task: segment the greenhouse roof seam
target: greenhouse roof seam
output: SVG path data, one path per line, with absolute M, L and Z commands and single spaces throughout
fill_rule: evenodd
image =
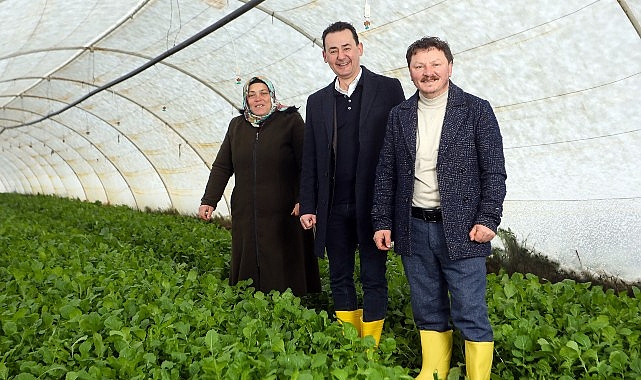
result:
M 598 84 L 588 87 L 571 91 L 568 91 L 549 96 L 534 99 L 530 99 L 526 101 L 517 102 L 493 107 L 496 111 L 500 110 L 505 109 L 512 107 L 539 102 L 541 101 L 548 100 L 590 91 L 622 82 L 628 79 L 632 78 L 641 74 L 641 72 L 637 72 L 626 76 L 621 78 L 616 79 L 606 82 Z
M 549 146 L 569 143 L 573 143 L 582 141 L 595 140 L 630 134 L 641 132 L 641 128 L 631 130 L 618 132 L 607 134 L 574 139 L 560 141 L 556 141 L 534 144 L 516 146 L 508 147 L 504 147 L 504 150 L 512 150 L 516 149 L 537 147 L 544 146 Z

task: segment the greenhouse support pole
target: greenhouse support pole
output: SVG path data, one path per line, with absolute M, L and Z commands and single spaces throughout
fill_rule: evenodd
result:
M 634 15 L 632 11 L 625 0 L 617 0 L 619 4 L 630 21 L 640 38 L 641 38 L 641 25 Z

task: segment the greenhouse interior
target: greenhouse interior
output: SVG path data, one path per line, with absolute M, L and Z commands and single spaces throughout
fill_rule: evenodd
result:
M 331 83 L 335 76 L 322 58 L 322 31 L 335 20 L 348 21 L 356 27 L 364 49 L 361 63 L 370 70 L 400 79 L 406 98 L 415 92 L 405 61 L 406 47 L 423 36 L 437 36 L 449 42 L 454 55 L 452 82 L 469 92 L 491 102 L 502 132 L 507 173 L 507 190 L 501 227 L 512 231 L 527 245 L 568 267 L 607 273 L 632 281 L 641 279 L 641 256 L 636 241 L 641 234 L 641 173 L 637 167 L 641 154 L 641 0 L 496 1 L 384 0 L 360 1 L 298 0 L 233 1 L 229 0 L 0 0 L 0 193 L 44 194 L 141 209 L 174 210 L 181 214 L 196 215 L 212 163 L 230 123 L 242 106 L 242 84 L 254 75 L 264 75 L 273 82 L 280 102 L 299 107 L 304 119 L 307 96 Z M 222 216 L 228 216 L 232 180 L 216 210 Z

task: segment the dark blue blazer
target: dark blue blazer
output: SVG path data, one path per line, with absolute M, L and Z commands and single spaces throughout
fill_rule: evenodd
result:
M 333 173 L 330 167 L 332 144 L 335 94 L 333 80 L 329 85 L 309 96 L 307 101 L 300 195 L 300 214 L 315 214 L 317 219 L 315 241 L 315 254 L 320 257 L 324 257 L 327 226 L 330 207 L 330 177 Z M 359 138 L 358 145 L 359 149 L 356 173 L 356 205 L 358 238 L 360 242 L 372 242 L 373 231 L 371 216 L 375 171 L 385 132 L 389 111 L 405 99 L 402 87 L 398 79 L 375 74 L 362 66 L 362 96 L 358 132 Z
M 442 209 L 444 229 L 449 255 L 453 259 L 486 256 L 492 252 L 490 243 L 478 243 L 470 241 L 469 233 L 474 224 L 481 224 L 496 232 L 501 219 L 503 203 L 506 193 L 506 175 L 501 134 L 498 123 L 489 102 L 467 93 L 450 82 L 445 116 L 439 145 L 436 169 Z M 418 91 L 412 97 L 400 104 L 391 111 L 376 173 L 374 204 L 372 212 L 375 230 L 391 230 L 396 253 L 410 255 L 411 215 L 411 204 L 413 195 L 416 152 L 416 138 L 418 118 Z

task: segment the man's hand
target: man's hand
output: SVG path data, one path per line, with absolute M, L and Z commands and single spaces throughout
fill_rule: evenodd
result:
M 373 239 L 376 246 L 379 250 L 389 251 L 392 247 L 391 230 L 379 230 L 375 232 Z
M 316 223 L 316 215 L 314 214 L 305 214 L 300 217 L 300 222 L 303 228 L 303 229 L 307 230 L 312 228 Z
M 491 241 L 495 237 L 496 233 L 489 228 L 485 226 L 480 224 L 475 224 L 472 228 L 469 234 L 470 240 L 475 241 L 479 243 L 485 243 Z

